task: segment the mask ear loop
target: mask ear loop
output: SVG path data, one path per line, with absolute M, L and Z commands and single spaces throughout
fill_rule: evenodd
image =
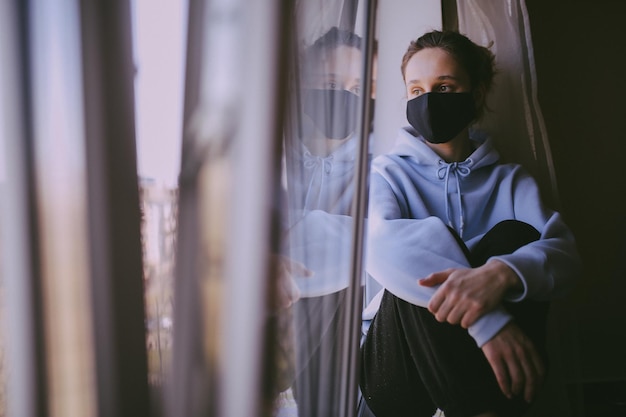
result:
M 408 101 L 410 101 L 406 93 L 401 97 L 401 107 L 399 108 L 404 109 L 403 115 L 404 114 L 406 124 L 410 124 L 408 121 L 408 119 L 406 111 L 408 105 Z

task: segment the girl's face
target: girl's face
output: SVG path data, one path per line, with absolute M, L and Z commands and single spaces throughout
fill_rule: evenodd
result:
M 342 45 L 322 51 L 314 62 L 305 62 L 305 72 L 302 86 L 304 90 L 325 90 L 323 94 L 318 91 L 304 91 L 302 95 L 303 126 L 311 126 L 312 129 L 303 128 L 303 140 L 309 151 L 317 155 L 328 155 L 353 135 L 357 123 L 358 97 L 361 92 L 361 78 L 362 55 L 360 50 L 354 47 Z
M 341 45 L 333 49 L 330 49 L 327 53 L 322 55 L 314 67 L 310 68 L 309 79 L 305 80 L 308 88 L 312 88 L 336 90 L 346 90 L 360 96 L 360 81 L 362 61 L 361 51 L 354 47 Z
M 414 54 L 407 63 L 404 75 L 407 97 L 410 100 L 428 92 L 448 93 L 471 92 L 471 84 L 468 74 L 449 53 L 440 48 L 425 48 Z

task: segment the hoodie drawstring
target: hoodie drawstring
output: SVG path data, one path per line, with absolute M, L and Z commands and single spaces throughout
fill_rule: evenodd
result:
M 467 159 L 466 161 L 460 162 L 447 163 L 443 160 L 439 160 L 439 166 L 437 173 L 438 178 L 445 181 L 444 188 L 445 209 L 449 227 L 455 228 L 454 227 L 451 219 L 449 197 L 449 178 L 451 173 L 453 174 L 456 181 L 457 191 L 457 199 L 459 210 L 459 235 L 462 239 L 464 228 L 464 212 L 462 202 L 460 182 L 459 177 L 465 177 L 470 174 L 471 171 L 470 167 L 472 163 L 472 159 Z
M 333 170 L 333 162 L 334 156 L 330 155 L 325 158 L 311 154 L 308 150 L 304 152 L 304 160 L 303 165 L 306 170 L 313 170 L 310 178 L 304 202 L 304 210 L 309 208 L 308 202 L 316 176 L 320 178 L 320 183 L 317 203 L 316 208 L 320 205 L 321 196 L 325 183 L 325 177 Z M 317 176 L 315 171 L 319 172 Z

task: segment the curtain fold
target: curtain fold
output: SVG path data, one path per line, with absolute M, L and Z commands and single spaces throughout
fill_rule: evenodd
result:
M 497 72 L 495 79 L 495 86 L 488 99 L 487 105 L 489 110 L 479 124 L 480 128 L 484 130 L 492 136 L 504 162 L 516 162 L 522 164 L 537 179 L 546 203 L 556 209 L 560 208 L 556 176 L 551 153 L 549 141 L 537 95 L 537 82 L 529 18 L 524 0 L 510 0 L 494 2 L 490 0 L 466 0 L 457 3 L 459 31 L 481 45 L 489 47 L 496 56 Z

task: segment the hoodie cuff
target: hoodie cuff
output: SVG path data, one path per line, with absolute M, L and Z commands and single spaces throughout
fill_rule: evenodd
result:
M 523 287 L 522 291 L 511 291 L 505 294 L 505 300 L 511 302 L 519 302 L 525 299 L 528 293 L 528 285 L 523 275 L 518 268 L 515 267 L 511 262 L 507 261 L 506 257 L 496 256 L 488 259 L 491 260 L 497 260 L 505 264 L 511 268 L 517 275 Z
M 495 336 L 506 324 L 512 320 L 512 316 L 502 307 L 499 307 L 489 313 L 484 315 L 480 318 L 471 326 L 468 329 L 469 334 L 474 338 L 479 348 L 481 347 Z

